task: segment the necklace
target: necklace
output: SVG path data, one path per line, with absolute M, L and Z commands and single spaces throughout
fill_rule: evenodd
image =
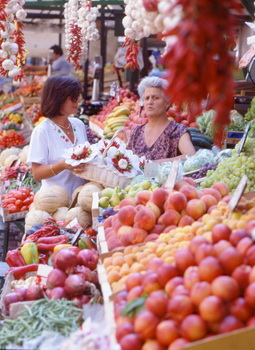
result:
M 52 120 L 56 125 L 65 130 L 71 129 L 70 128 L 71 124 L 69 120 L 68 121 L 69 124 L 68 127 L 65 127 L 59 124 Z

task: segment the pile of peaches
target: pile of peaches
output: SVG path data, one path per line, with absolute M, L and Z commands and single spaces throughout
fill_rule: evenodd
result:
M 125 290 L 117 294 L 114 302 L 116 326 L 116 337 L 122 350 L 174 350 L 181 349 L 185 344 L 219 334 L 225 333 L 245 327 L 255 325 L 255 245 L 252 238 L 252 233 L 255 228 L 255 219 L 247 222 L 245 228 L 232 230 L 225 224 L 219 223 L 214 226 L 211 232 L 212 241 L 210 242 L 202 236 L 197 236 L 191 240 L 188 246 L 177 250 L 172 264 L 164 262 L 159 258 L 152 259 L 148 264 L 145 273 L 136 272 L 128 276 L 125 282 Z
M 222 200 L 228 201 L 230 199 L 228 186 L 222 182 L 215 183 L 211 188 L 196 190 L 194 181 L 190 178 L 185 178 L 176 182 L 175 189 L 168 189 L 160 188 L 152 192 L 145 190 L 138 193 L 136 198 L 128 197 L 122 200 L 119 205 L 120 211 L 116 214 L 106 219 L 104 222 L 105 235 L 109 250 L 150 241 L 156 240 L 161 233 L 170 231 L 178 227 L 183 227 L 189 225 L 202 218 L 206 213 L 210 213 L 216 207 L 218 202 Z

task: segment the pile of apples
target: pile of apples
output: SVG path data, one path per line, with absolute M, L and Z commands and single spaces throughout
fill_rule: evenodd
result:
M 177 182 L 174 189 L 168 189 L 160 188 L 153 191 L 153 192 L 146 190 L 137 193 L 136 197 L 125 197 L 119 204 L 119 212 L 116 214 L 107 218 L 104 222 L 105 235 L 109 251 L 120 247 L 156 240 L 161 233 L 168 232 L 177 227 L 183 227 L 189 225 L 198 220 L 205 214 L 216 208 L 218 202 L 222 199 L 226 201 L 230 199 L 228 186 L 222 182 L 215 183 L 211 188 L 196 190 L 195 183 L 191 178 L 185 178 Z
M 122 349 L 145 350 L 151 349 L 160 350 L 174 350 L 181 349 L 185 344 L 212 336 L 216 334 L 222 334 L 248 326 L 255 326 L 255 245 L 252 238 L 252 233 L 255 227 L 255 220 L 248 221 L 245 228 L 232 230 L 226 225 L 222 223 L 215 225 L 212 230 L 212 243 L 200 235 L 192 239 L 188 247 L 176 250 L 173 264 L 164 263 L 159 257 L 150 261 L 144 274 L 137 272 L 129 275 L 126 281 L 126 289 L 118 294 L 115 301 L 116 337 Z M 123 310 L 131 307 L 133 315 L 123 316 Z M 141 310 L 135 310 L 135 302 Z
M 178 123 L 183 124 L 189 127 L 198 128 L 198 126 L 192 119 L 187 112 L 183 111 L 178 111 L 176 107 L 174 106 L 173 106 L 168 109 L 167 114 L 168 118 L 177 122 Z

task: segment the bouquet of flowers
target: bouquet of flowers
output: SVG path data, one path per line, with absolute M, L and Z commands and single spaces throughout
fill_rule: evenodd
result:
M 66 150 L 65 151 L 63 155 L 66 160 L 66 163 L 75 166 L 83 163 L 87 163 L 92 161 L 97 155 L 97 148 L 94 147 L 94 145 L 90 145 L 90 143 L 86 141 L 84 144 L 80 144 L 76 146 Z

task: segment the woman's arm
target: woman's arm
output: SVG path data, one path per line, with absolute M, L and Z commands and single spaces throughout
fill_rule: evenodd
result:
M 37 181 L 50 178 L 57 175 L 63 171 L 64 170 L 74 170 L 79 171 L 80 167 L 84 172 L 84 164 L 81 164 L 77 166 L 72 166 L 66 163 L 65 164 L 65 160 L 62 160 L 58 162 L 53 164 L 49 164 L 45 165 L 37 163 L 32 162 L 32 171 L 35 181 Z
M 188 132 L 185 132 L 181 137 L 179 141 L 178 148 L 181 153 L 182 154 L 189 155 L 191 156 L 196 154 L 196 151 L 192 143 L 190 136 Z

